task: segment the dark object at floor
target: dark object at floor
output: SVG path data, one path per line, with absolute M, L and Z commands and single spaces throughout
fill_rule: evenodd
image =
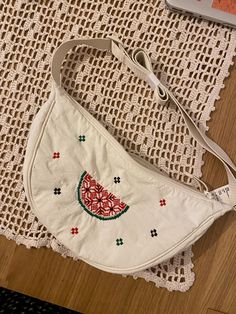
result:
M 46 302 L 40 300 L 32 297 L 27 296 L 23 294 L 12 291 L 4 288 L 0 288 L 0 314 L 26 314 L 30 313 L 39 314 L 51 314 L 49 313 L 56 314 L 81 314 L 83 313 L 76 312 L 56 305 Z

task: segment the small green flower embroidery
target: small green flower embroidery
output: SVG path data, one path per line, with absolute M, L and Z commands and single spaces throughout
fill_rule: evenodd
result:
M 81 142 L 85 142 L 85 135 L 80 135 L 79 138 L 80 143 Z
M 114 183 L 116 183 L 116 184 L 121 182 L 120 179 L 120 177 L 114 177 Z
M 116 239 L 116 245 L 119 246 L 119 245 L 123 245 L 124 243 L 122 238 L 118 238 L 120 239 Z

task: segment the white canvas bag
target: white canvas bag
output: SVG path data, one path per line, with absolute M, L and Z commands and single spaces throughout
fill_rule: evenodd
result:
M 113 37 L 102 39 L 85 39 L 71 40 L 62 44 L 55 52 L 52 63 L 52 89 L 48 101 L 42 106 L 35 119 L 30 130 L 23 170 L 24 186 L 27 197 L 32 209 L 38 218 L 59 241 L 87 263 L 103 270 L 116 273 L 131 273 L 145 269 L 170 258 L 180 251 L 194 243 L 210 226 L 218 217 L 231 210 L 236 203 L 236 188 L 235 179 L 231 171 L 235 166 L 223 150 L 199 130 L 182 106 L 153 73 L 150 60 L 146 52 L 141 49 L 136 49 L 130 58 L 119 40 Z M 136 75 L 146 81 L 154 91 L 156 101 L 164 106 L 170 98 L 180 111 L 192 135 L 205 148 L 222 161 L 227 173 L 230 191 L 228 202 L 222 202 L 212 199 L 212 195 L 207 190 L 201 192 L 168 177 L 140 158 L 130 155 L 108 132 L 101 124 L 62 88 L 60 78 L 60 69 L 65 55 L 76 45 L 85 45 L 109 51 L 132 70 Z

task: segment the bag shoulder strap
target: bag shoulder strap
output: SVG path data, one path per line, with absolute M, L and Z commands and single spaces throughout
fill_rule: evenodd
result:
M 154 95 L 158 103 L 165 105 L 170 98 L 180 111 L 191 134 L 200 145 L 218 158 L 223 164 L 228 178 L 229 190 L 229 204 L 233 206 L 236 205 L 236 180 L 232 172 L 232 170 L 236 171 L 236 166 L 222 148 L 213 141 L 206 135 L 199 128 L 182 105 L 178 101 L 174 95 L 160 82 L 153 72 L 150 59 L 146 51 L 140 48 L 134 50 L 131 57 L 127 54 L 121 41 L 117 38 L 111 35 L 110 37 L 98 39 L 74 39 L 63 43 L 58 47 L 53 56 L 51 70 L 53 79 L 57 86 L 61 86 L 60 70 L 63 61 L 68 51 L 78 45 L 84 45 L 103 50 L 108 50 L 121 62 L 127 66 L 137 76 L 147 82 L 154 92 Z

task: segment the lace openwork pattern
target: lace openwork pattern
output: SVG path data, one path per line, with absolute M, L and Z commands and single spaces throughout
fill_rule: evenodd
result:
M 3 0 L 0 5 L 0 76 L 0 102 L 1 124 L 0 129 L 1 161 L 0 194 L 1 199 L 0 218 L 0 232 L 8 238 L 28 247 L 48 246 L 66 256 L 74 255 L 58 242 L 38 221 L 30 209 L 25 196 L 22 183 L 22 168 L 29 129 L 34 118 L 39 109 L 48 98 L 51 86 L 50 65 L 52 54 L 61 43 L 69 39 L 81 37 L 102 37 L 114 34 L 122 40 L 129 53 L 136 47 L 142 47 L 147 51 L 152 60 L 154 72 L 163 83 L 170 88 L 198 123 L 203 130 L 207 130 L 206 124 L 214 107 L 214 101 L 218 98 L 235 51 L 236 31 L 212 22 L 201 21 L 193 17 L 170 12 L 165 6 L 165 0 L 139 1 L 135 0 L 81 0 L 55 1 L 49 0 L 29 1 Z M 154 100 L 152 92 L 146 83 L 134 76 L 127 68 L 108 53 L 85 47 L 76 47 L 67 57 L 63 65 L 63 84 L 67 91 L 104 125 L 108 130 L 125 148 L 129 152 L 140 156 L 179 180 L 192 184 L 191 175 L 201 176 L 202 155 L 203 151 L 190 136 L 176 108 L 159 106 Z M 135 278 L 140 277 L 171 290 L 187 291 L 194 281 L 193 265 L 191 261 L 192 253 L 191 247 L 166 262 L 136 274 Z

